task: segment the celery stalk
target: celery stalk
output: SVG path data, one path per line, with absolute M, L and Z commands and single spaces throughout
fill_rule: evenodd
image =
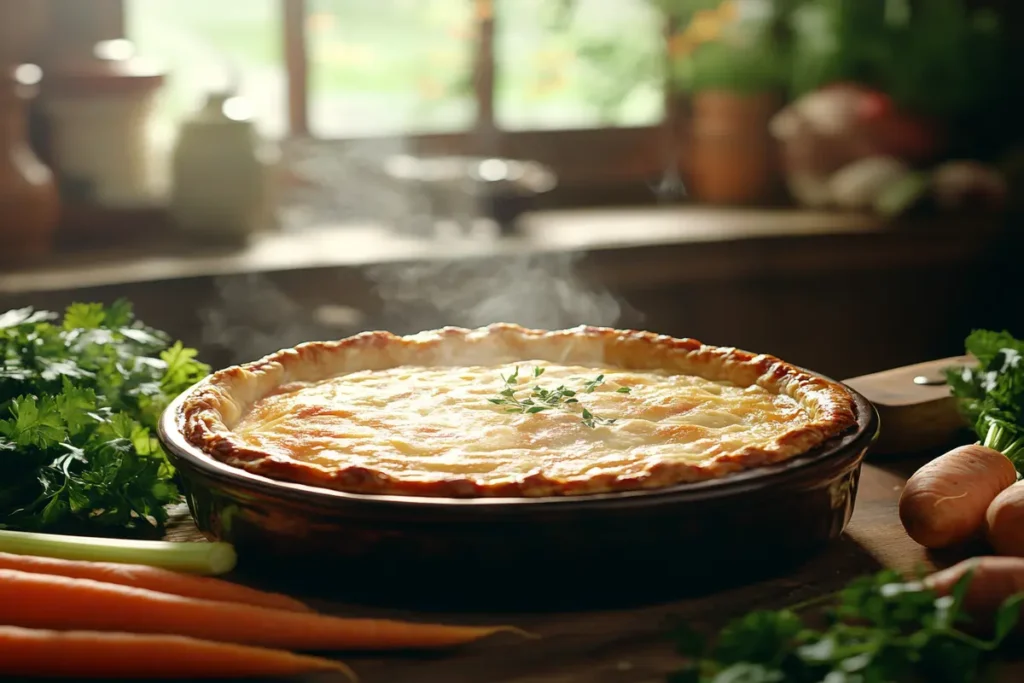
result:
M 0 530 L 0 552 L 48 557 L 62 559 L 147 565 L 185 573 L 204 575 L 217 575 L 227 573 L 235 567 L 237 559 L 234 548 L 231 544 L 220 542 L 177 542 L 145 541 L 57 535 L 53 534 Z

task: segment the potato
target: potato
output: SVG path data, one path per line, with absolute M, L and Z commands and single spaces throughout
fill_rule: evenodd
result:
M 923 466 L 908 480 L 899 502 L 899 516 L 909 536 L 923 546 L 935 549 L 948 547 L 964 542 L 983 530 L 989 506 L 997 495 L 1016 481 L 1016 471 L 1009 459 L 997 451 L 980 445 L 968 445 L 954 449 Z
M 996 497 L 989 506 L 986 514 L 987 532 L 987 537 L 994 550 L 999 554 L 1020 557 L 1024 557 L 1024 484 L 1018 483 L 1007 488 Z

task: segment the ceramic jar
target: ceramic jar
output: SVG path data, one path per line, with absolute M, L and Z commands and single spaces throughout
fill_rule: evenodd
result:
M 252 121 L 247 102 L 230 91 L 210 94 L 202 107 L 182 124 L 172 156 L 171 214 L 175 224 L 182 231 L 201 234 L 206 241 L 230 242 L 244 240 L 254 233 L 273 227 L 272 174 L 277 155 L 275 147 L 261 139 Z
M 165 80 L 164 73 L 152 65 L 134 57 L 131 45 L 125 41 L 108 41 L 95 45 L 91 56 L 73 55 L 54 65 L 52 82 L 45 87 L 43 103 L 50 129 L 50 151 L 60 182 L 62 194 L 67 200 L 110 208 L 131 208 L 153 204 L 157 193 L 151 127 L 157 96 Z

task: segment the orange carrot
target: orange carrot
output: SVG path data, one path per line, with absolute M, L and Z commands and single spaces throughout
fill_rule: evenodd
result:
M 355 675 L 342 663 L 317 657 L 304 656 L 285 651 L 208 641 L 173 635 L 147 635 L 82 631 L 61 631 L 28 629 L 0 625 L 0 676 L 96 678 L 216 678 L 258 676 L 284 676 L 310 672 L 337 671 L 355 681 Z
M 101 582 L 141 588 L 188 597 L 225 602 L 234 602 L 277 609 L 306 612 L 313 611 L 310 607 L 286 595 L 261 591 L 223 580 L 180 573 L 144 565 L 66 560 L 37 556 L 0 553 L 0 569 L 12 569 L 26 572 L 96 580 Z
M 64 630 L 87 630 L 176 634 L 205 639 L 298 650 L 361 650 L 412 649 L 448 647 L 473 641 L 501 631 L 516 630 L 508 627 L 469 627 L 411 623 L 387 620 L 341 618 L 318 614 L 279 610 L 240 604 L 202 600 L 102 582 L 0 569 L 0 623 L 31 628 L 58 628 Z
M 1000 555 L 1024 557 L 1024 484 L 1015 484 L 1002 491 L 991 503 L 986 514 L 987 536 L 992 547 Z
M 1024 593 L 1024 558 L 995 556 L 982 556 L 964 560 L 955 565 L 932 574 L 925 579 L 925 584 L 943 595 L 949 594 L 960 579 L 970 571 L 971 577 L 964 600 L 964 609 L 983 615 L 989 615 L 995 612 L 1005 599 L 1017 594 Z

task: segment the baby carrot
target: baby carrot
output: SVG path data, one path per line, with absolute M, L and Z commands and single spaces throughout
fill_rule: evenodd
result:
M 289 596 L 255 590 L 241 585 L 218 579 L 196 576 L 144 565 L 66 560 L 55 558 L 13 554 L 0 552 L 0 569 L 9 569 L 39 574 L 57 575 L 72 578 L 91 579 L 107 583 L 138 587 L 160 592 L 195 598 L 225 602 L 234 602 L 285 610 L 309 612 L 311 608 Z
M 369 650 L 442 648 L 470 642 L 501 631 L 517 630 L 509 627 L 470 627 L 412 623 L 388 620 L 339 618 L 320 614 L 278 610 L 239 604 L 202 600 L 102 582 L 2 569 L 0 573 L 0 623 L 31 628 L 41 628 L 175 634 L 204 639 L 297 650 Z
M 86 679 L 91 678 L 126 678 L 136 680 L 146 678 L 217 678 L 259 676 L 285 676 L 311 672 L 336 671 L 355 681 L 355 675 L 342 663 L 322 658 L 298 655 L 291 652 L 202 640 L 173 635 L 148 635 L 83 631 L 61 631 L 29 629 L 0 625 L 0 676 L 6 676 Z

